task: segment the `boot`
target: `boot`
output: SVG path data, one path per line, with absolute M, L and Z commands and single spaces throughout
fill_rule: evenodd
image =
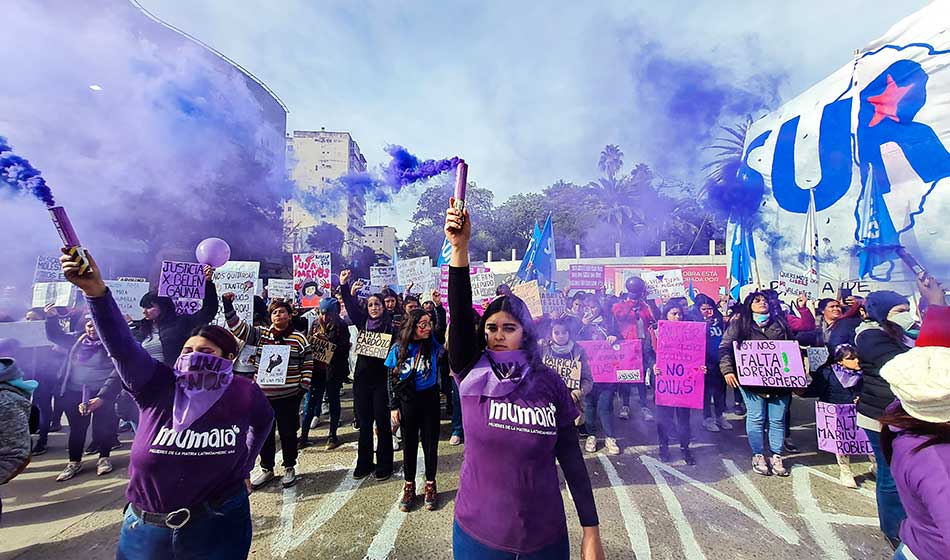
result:
M 850 463 L 850 457 L 846 455 L 836 455 L 838 465 L 840 470 L 839 481 L 841 485 L 847 488 L 856 489 L 858 486 L 854 478 Z
M 402 496 L 400 502 L 400 510 L 403 512 L 408 512 L 413 506 L 416 500 L 416 491 L 415 482 L 405 482 Z

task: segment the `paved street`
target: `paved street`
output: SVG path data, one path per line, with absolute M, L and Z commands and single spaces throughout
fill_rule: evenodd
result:
M 593 480 L 607 559 L 671 559 L 889 559 L 889 547 L 878 533 L 873 494 L 874 484 L 865 461 L 855 463 L 861 490 L 840 488 L 833 456 L 816 452 L 811 402 L 797 401 L 794 436 L 803 452 L 790 458 L 793 475 L 786 479 L 751 474 L 743 424 L 732 416 L 737 431 L 710 434 L 700 427 L 701 413 L 693 412 L 694 445 L 698 466 L 686 466 L 673 449 L 674 462 L 667 465 L 657 461 L 654 424 L 643 424 L 637 415 L 627 421 L 617 420 L 625 450 L 623 456 L 587 455 L 587 466 Z M 348 425 L 340 430 L 345 446 L 327 453 L 320 445 L 302 451 L 300 466 L 301 480 L 294 488 L 282 490 L 278 482 L 251 495 L 255 534 L 250 558 L 262 560 L 274 558 L 395 559 L 451 559 L 452 512 L 463 448 L 448 446 L 448 421 L 443 423 L 444 440 L 440 448 L 439 483 L 443 505 L 439 511 L 402 513 L 394 506 L 401 489 L 401 476 L 382 483 L 370 479 L 356 482 L 350 475 L 355 457 L 356 434 Z M 50 452 L 34 461 L 25 473 L 0 490 L 5 505 L 0 537 L 0 559 L 35 560 L 65 557 L 87 559 L 113 559 L 118 534 L 129 445 L 114 453 L 116 472 L 98 479 L 88 458 L 85 470 L 72 481 L 58 484 L 53 480 L 65 463 L 65 433 L 51 434 Z M 573 544 L 578 550 L 580 531 L 570 498 L 564 489 Z M 350 403 L 344 401 L 344 418 L 349 421 Z M 317 431 L 323 444 L 326 422 Z

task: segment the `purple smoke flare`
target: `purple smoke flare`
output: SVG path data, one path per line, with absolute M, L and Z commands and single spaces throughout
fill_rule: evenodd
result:
M 53 206 L 55 202 L 51 191 L 39 171 L 32 166 L 29 161 L 12 153 L 5 137 L 0 136 L 0 179 L 16 193 L 28 192 L 48 206 Z
M 421 161 L 401 145 L 389 145 L 384 150 L 393 158 L 384 170 L 384 181 L 392 188 L 394 193 L 398 193 L 401 188 L 417 182 L 426 180 L 456 168 L 460 158 L 454 157 L 446 159 Z

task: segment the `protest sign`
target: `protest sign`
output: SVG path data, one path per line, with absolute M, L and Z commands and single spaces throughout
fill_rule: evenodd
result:
M 304 253 L 293 255 L 293 277 L 295 294 L 300 307 L 307 308 L 318 307 L 322 297 L 330 295 L 332 290 L 331 273 L 331 257 L 329 253 Z
M 537 318 L 543 316 L 543 311 L 540 292 L 537 279 L 519 284 L 512 288 L 512 293 L 524 301 L 532 318 Z
M 586 351 L 595 383 L 644 383 L 644 378 L 642 354 L 642 344 L 640 340 L 620 340 L 612 345 L 604 341 L 582 341 L 578 342 Z
M 809 367 L 809 371 L 814 372 L 826 363 L 829 357 L 829 349 L 825 346 L 818 346 L 816 347 L 811 347 L 807 348 L 807 355 Z
M 176 314 L 181 315 L 192 315 L 200 311 L 203 305 L 203 300 L 187 298 L 172 298 L 176 309 Z
M 44 307 L 51 303 L 59 307 L 70 307 L 75 301 L 73 286 L 70 282 L 41 282 L 33 285 L 32 307 Z
M 268 298 L 272 300 L 277 299 L 281 299 L 291 301 L 295 300 L 294 279 L 289 279 L 272 278 L 267 280 L 267 290 Z
M 687 296 L 687 291 L 684 285 L 683 275 L 682 270 L 678 269 L 663 271 L 643 271 L 640 276 L 646 284 L 648 289 L 647 299 L 660 299 L 667 300 L 676 297 L 683 297 Z
M 158 295 L 162 297 L 185 299 L 202 300 L 205 294 L 205 278 L 202 264 L 196 263 L 189 263 L 163 260 L 159 284 Z
M 355 351 L 356 355 L 361 355 L 383 359 L 387 357 L 390 347 L 392 338 L 392 334 L 364 331 L 360 331 L 357 340 Z
M 551 317 L 557 317 L 564 314 L 567 309 L 567 299 L 562 293 L 556 292 L 553 293 L 545 291 L 540 291 L 540 295 L 541 305 L 543 313 Z
M 286 384 L 289 363 L 291 351 L 291 346 L 287 345 L 262 345 L 258 367 L 256 381 L 259 386 L 277 386 Z
M 493 289 L 490 298 L 480 300 L 474 296 L 475 276 L 479 274 L 488 273 L 490 268 L 482 266 L 474 265 L 470 265 L 469 270 L 470 277 L 473 287 L 473 308 L 480 314 L 484 313 L 484 309 L 488 304 L 490 299 L 494 299 L 497 288 L 497 284 Z M 443 264 L 440 271 L 439 291 L 443 302 L 447 302 L 448 298 L 449 265 Z M 450 314 L 447 306 L 445 306 L 447 320 L 450 320 Z
M 569 268 L 569 285 L 571 289 L 580 290 L 596 290 L 604 288 L 605 272 L 605 265 L 584 265 L 572 264 Z
M 380 291 L 387 287 L 391 288 L 398 285 L 397 273 L 395 266 L 372 266 L 370 269 L 370 284 L 374 291 Z
M 563 379 L 567 387 L 571 390 L 579 390 L 581 387 L 581 365 L 579 361 L 568 358 L 560 358 L 552 356 L 546 356 L 543 360 L 544 364 L 551 368 Z
M 62 272 L 60 260 L 56 257 L 42 256 L 41 254 L 37 259 L 34 275 L 33 283 L 58 282 L 65 282 L 66 279 Z
M 257 371 L 257 346 L 244 343 L 241 348 L 235 360 L 234 367 L 234 372 L 247 374 Z
M 813 269 L 806 272 L 799 272 L 783 270 L 779 272 L 779 280 L 777 292 L 795 296 L 804 295 L 812 299 L 817 299 L 819 292 L 819 280 L 817 272 Z
M 656 405 L 699 409 L 703 409 L 706 326 L 705 322 L 671 321 L 660 320 L 658 324 L 656 360 L 655 400 Z
M 50 346 L 53 344 L 47 339 L 45 327 L 45 321 L 19 321 L 17 322 L 0 322 L 0 339 L 15 339 L 21 348 L 30 348 Z
M 325 364 L 329 364 L 333 356 L 336 346 L 335 344 L 327 340 L 317 337 L 315 337 L 312 342 L 313 355 L 315 360 Z
M 256 284 L 259 275 L 260 263 L 255 261 L 235 261 L 231 260 L 216 269 L 212 279 L 215 285 L 219 298 L 219 310 L 214 322 L 220 325 L 226 324 L 223 305 L 220 301 L 221 296 L 226 293 L 234 293 L 235 297 L 233 301 L 234 308 L 240 320 L 245 322 L 249 325 L 253 325 L 254 303 L 254 296 Z
M 496 293 L 497 285 L 495 282 L 495 276 L 491 271 L 486 269 L 471 276 L 473 299 L 473 303 L 478 303 L 482 302 L 486 299 L 492 299 Z
M 856 406 L 852 404 L 832 404 L 816 401 L 816 430 L 818 441 L 818 449 L 841 455 L 870 455 L 874 452 L 864 431 L 857 426 L 856 417 Z
M 104 282 L 109 288 L 122 314 L 127 315 L 133 318 L 140 318 L 142 315 L 142 308 L 140 305 L 141 298 L 149 291 L 149 284 L 146 282 L 130 281 L 108 280 Z
M 413 291 L 417 293 L 431 288 L 433 281 L 431 270 L 431 259 L 427 256 L 409 259 L 399 260 L 396 264 L 396 268 L 398 284 L 405 287 L 413 283 Z
M 361 287 L 357 290 L 356 295 L 361 298 L 367 298 L 374 293 L 373 287 L 370 279 L 361 278 L 357 281 L 361 283 Z
M 805 388 L 809 385 L 798 342 L 786 340 L 750 340 L 742 343 L 734 342 L 735 357 L 738 380 L 741 385 L 770 387 Z

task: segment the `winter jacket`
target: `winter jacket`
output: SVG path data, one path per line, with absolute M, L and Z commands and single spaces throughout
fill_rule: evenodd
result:
M 720 367 L 722 375 L 736 374 L 737 370 L 733 342 L 739 341 L 740 320 L 732 321 L 726 330 L 719 347 Z M 772 318 L 764 328 L 754 323 L 750 333 L 744 340 L 794 340 L 790 327 L 783 320 Z M 744 386 L 745 390 L 762 396 L 782 396 L 791 394 L 791 390 L 787 388 L 775 387 Z
M 208 280 L 205 286 L 205 296 L 200 310 L 194 314 L 188 315 L 160 316 L 157 326 L 162 348 L 163 363 L 173 367 L 178 358 L 185 343 L 195 328 L 209 324 L 213 321 L 219 310 L 219 301 L 214 282 Z M 156 326 L 153 322 L 142 320 L 132 322 L 133 335 L 137 341 L 141 342 L 147 338 Z
M 811 383 L 809 385 L 801 396 L 807 398 L 816 398 L 822 402 L 832 404 L 853 404 L 855 398 L 859 396 L 861 392 L 861 381 L 856 386 L 848 388 L 843 387 L 834 372 L 832 363 L 823 366 L 814 372 Z
M 75 369 L 78 351 L 86 338 L 85 333 L 67 333 L 63 332 L 56 318 L 48 318 L 46 324 L 46 333 L 49 340 L 58 346 L 68 351 L 59 380 L 59 386 L 56 394 L 61 395 L 65 393 Z M 89 387 L 89 397 L 112 401 L 116 399 L 122 389 L 121 380 L 105 347 L 101 346 L 88 361 L 87 366 L 102 371 L 105 379 L 103 383 L 97 387 Z
M 901 342 L 893 339 L 874 321 L 865 321 L 858 327 L 855 339 L 857 352 L 860 362 L 860 367 L 863 372 L 863 383 L 859 402 L 857 406 L 857 413 L 875 420 L 883 416 L 885 409 L 896 399 L 888 383 L 880 375 L 880 368 L 893 358 L 908 351 L 911 347 Z
M 639 306 L 635 306 L 634 302 L 630 300 L 624 300 L 613 305 L 612 311 L 618 329 L 622 338 L 626 340 L 641 339 L 643 346 L 643 356 L 644 366 L 651 365 L 655 361 L 656 335 L 656 320 L 647 302 L 640 302 Z
M 388 383 L 388 369 L 385 365 L 385 359 L 362 355 L 357 355 L 354 371 L 354 383 Z M 361 305 L 358 299 L 351 294 L 349 283 L 341 285 L 341 292 L 346 310 L 355 327 L 360 331 L 367 330 L 368 313 Z M 393 335 L 393 342 L 395 342 L 396 327 L 393 323 L 389 314 L 385 311 L 379 326 L 372 332 L 379 332 Z
M 550 358 L 557 358 L 570 360 L 579 362 L 581 368 L 580 377 L 580 385 L 579 389 L 572 389 L 572 392 L 577 392 L 580 397 L 584 397 L 591 392 L 594 383 L 588 357 L 584 348 L 572 341 L 571 341 L 569 350 L 564 353 L 558 352 L 554 347 L 553 343 L 549 342 L 542 346 L 542 357 L 545 361 Z
M 36 386 L 36 381 L 23 381 L 21 372 L 12 358 L 0 358 L 0 484 L 6 483 L 22 471 L 29 462 L 31 451 L 29 424 L 32 391 Z

